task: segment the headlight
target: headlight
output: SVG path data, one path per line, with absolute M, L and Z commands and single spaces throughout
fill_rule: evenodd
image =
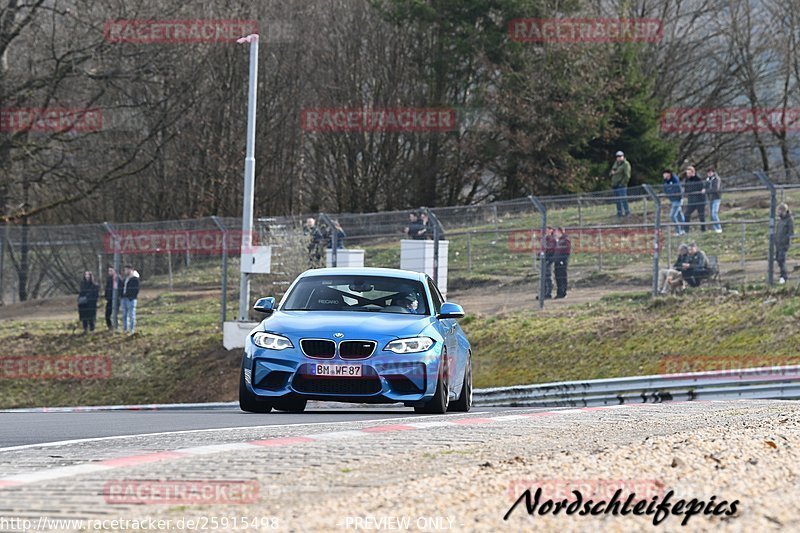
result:
M 427 351 L 433 346 L 435 342 L 433 339 L 426 337 L 417 337 L 413 338 L 400 339 L 389 342 L 384 349 L 399 354 L 413 353 Z
M 283 336 L 264 332 L 257 332 L 252 337 L 254 344 L 259 347 L 274 350 L 283 350 L 289 348 L 293 348 L 293 345 L 289 339 Z

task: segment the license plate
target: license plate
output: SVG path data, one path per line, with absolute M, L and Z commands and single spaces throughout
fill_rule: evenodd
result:
M 313 364 L 311 367 L 311 374 L 319 376 L 337 376 L 358 377 L 362 376 L 362 365 L 348 365 L 326 364 Z

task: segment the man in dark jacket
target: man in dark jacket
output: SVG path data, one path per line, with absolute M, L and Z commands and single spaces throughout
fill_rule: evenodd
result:
M 685 219 L 686 223 L 691 222 L 692 215 L 696 210 L 701 224 L 701 231 L 705 232 L 705 211 L 706 197 L 705 182 L 697 176 L 693 166 L 689 166 L 686 170 L 686 178 L 684 187 L 687 197 L 687 209 L 685 215 Z M 689 232 L 689 226 L 685 225 L 685 231 Z
M 118 286 L 119 279 L 113 267 L 109 266 L 107 270 L 107 275 L 104 295 L 106 300 L 105 317 L 106 324 L 109 330 L 113 329 L 112 314 L 116 314 L 116 309 L 113 309 L 113 293 L 115 288 L 118 289 L 117 304 L 117 308 L 119 307 L 120 297 Z
M 660 277 L 658 291 L 660 294 L 664 294 L 677 287 L 682 287 L 682 273 L 690 267 L 689 249 L 688 245 L 681 243 L 678 249 L 678 256 L 672 268 L 668 268 L 660 270 Z
M 555 230 L 555 235 L 556 241 L 554 255 L 555 275 L 557 290 L 556 299 L 565 298 L 567 293 L 567 270 L 569 258 L 571 251 L 571 244 L 564 227 L 560 227 Z
M 615 160 L 610 171 L 611 183 L 616 202 L 617 217 L 629 216 L 630 212 L 627 200 L 627 190 L 629 182 L 631 178 L 631 164 L 626 159 L 622 151 L 617 151 Z
M 94 331 L 97 311 L 97 302 L 99 295 L 99 288 L 95 282 L 91 271 L 86 271 L 81 282 L 78 300 L 78 305 L 79 317 L 82 323 L 84 335 L 89 331 Z
M 554 259 L 556 247 L 556 239 L 554 235 L 554 228 L 550 226 L 547 226 L 543 242 L 543 258 L 545 266 L 545 281 L 544 298 L 548 299 L 552 298 L 553 279 L 552 280 L 553 273 Z
M 681 207 L 682 199 L 682 188 L 679 178 L 669 169 L 665 169 L 662 173 L 663 181 L 663 187 L 664 193 L 669 200 L 671 205 L 670 214 L 671 221 L 676 225 L 676 236 L 684 235 L 684 219 Z
M 706 255 L 703 251 L 699 249 L 697 243 L 693 242 L 689 244 L 689 258 L 688 267 L 686 264 L 682 265 L 684 267 L 682 275 L 685 281 L 692 287 L 698 287 L 704 279 L 708 277 L 710 273 L 708 260 Z
M 718 214 L 721 201 L 721 180 L 720 178 L 713 168 L 708 168 L 705 186 L 709 204 L 710 212 L 710 218 L 713 223 L 713 230 L 717 233 L 722 233 L 722 228 L 720 223 Z
M 775 237 L 776 258 L 780 271 L 780 283 L 784 284 L 788 278 L 788 273 L 786 267 L 786 259 L 788 251 L 790 247 L 793 234 L 793 217 L 786 203 L 782 203 L 777 207 L 778 218 L 775 231 Z
M 135 330 L 136 320 L 136 305 L 140 286 L 139 279 L 139 273 L 130 265 L 125 265 L 124 270 L 124 278 L 121 282 L 121 288 L 119 288 L 121 305 L 123 313 L 123 332 L 133 336 Z

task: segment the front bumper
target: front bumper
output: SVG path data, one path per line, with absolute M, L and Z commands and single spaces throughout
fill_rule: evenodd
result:
M 428 351 L 412 354 L 399 355 L 391 352 L 377 352 L 369 358 L 355 360 L 336 357 L 328 359 L 309 358 L 297 349 L 289 349 L 278 352 L 252 346 L 248 347 L 243 366 L 245 384 L 252 393 L 265 400 L 283 397 L 296 397 L 304 399 L 369 403 L 390 403 L 401 402 L 412 404 L 425 401 L 434 395 L 441 358 L 441 349 L 438 344 Z M 362 375 L 358 377 L 340 376 L 318 376 L 312 373 L 312 364 L 332 365 L 362 365 Z

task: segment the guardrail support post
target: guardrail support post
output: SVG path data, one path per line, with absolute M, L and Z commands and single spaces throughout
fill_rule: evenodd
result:
M 775 235 L 776 199 L 776 190 L 775 186 L 768 178 L 764 172 L 758 171 L 754 173 L 759 180 L 766 186 L 770 193 L 770 207 L 769 230 L 768 268 L 767 277 L 768 285 L 771 286 L 774 284 L 774 269 L 775 247 Z
M 541 311 L 544 307 L 545 287 L 546 263 L 544 256 L 544 242 L 547 226 L 547 215 L 545 205 L 537 198 L 530 194 L 528 198 L 540 214 L 540 247 L 539 276 L 539 285 L 538 296 L 539 308 Z
M 228 274 L 228 260 L 227 237 L 227 233 L 226 228 L 216 215 L 211 217 L 213 222 L 222 233 L 222 262 L 221 266 L 222 270 L 221 293 L 221 317 L 220 328 L 223 329 L 227 316 L 227 296 Z
M 658 196 L 649 184 L 644 184 L 643 187 L 647 194 L 655 202 L 655 221 L 654 232 L 653 255 L 652 290 L 652 295 L 657 297 L 658 289 L 659 264 L 660 246 L 661 222 L 661 203 Z

